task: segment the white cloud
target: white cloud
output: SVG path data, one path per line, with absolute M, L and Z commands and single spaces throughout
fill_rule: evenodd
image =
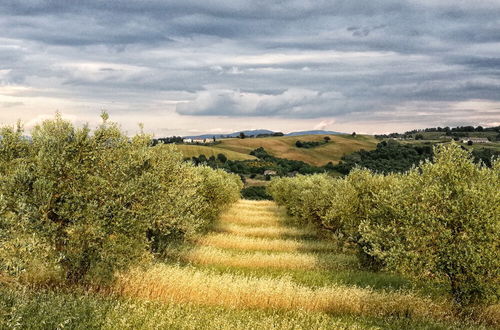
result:
M 323 120 L 316 125 L 315 125 L 313 129 L 318 130 L 323 130 L 329 127 L 335 123 L 335 121 L 334 119 L 330 119 L 328 120 Z
M 310 89 L 291 88 L 277 94 L 264 94 L 247 92 L 243 92 L 239 90 L 225 90 L 215 89 L 202 91 L 196 94 L 194 100 L 177 104 L 177 112 L 186 115 L 219 115 L 242 116 L 260 116 L 264 115 L 275 116 L 314 117 L 316 112 L 321 112 L 329 102 L 335 103 L 344 98 L 340 93 L 334 92 L 321 93 Z

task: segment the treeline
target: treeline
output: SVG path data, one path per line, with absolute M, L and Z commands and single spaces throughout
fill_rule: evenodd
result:
M 186 160 L 193 162 L 196 165 L 206 165 L 215 168 L 220 168 L 235 174 L 244 175 L 264 175 L 266 170 L 270 170 L 275 171 L 277 176 L 285 176 L 294 173 L 303 174 L 322 173 L 329 170 L 324 167 L 317 167 L 301 161 L 285 159 L 271 156 L 264 148 L 260 147 L 250 152 L 250 155 L 255 156 L 259 160 L 229 160 L 225 155 L 221 153 L 216 156 L 207 157 L 203 154 L 197 157 L 186 158 Z
M 166 144 L 179 143 L 183 143 L 184 139 L 180 136 L 171 136 L 173 137 L 168 137 L 162 138 L 152 139 L 152 144 L 153 146 L 161 143 Z
M 419 129 L 411 130 L 404 133 L 399 133 L 381 134 L 375 135 L 375 138 L 381 139 L 392 138 L 400 138 L 407 139 L 411 138 L 420 139 L 424 139 L 423 133 L 434 133 L 438 132 L 443 133 L 443 136 L 447 136 L 455 138 L 467 137 L 471 134 L 468 133 L 476 133 L 493 132 L 499 133 L 495 138 L 497 141 L 500 140 L 500 126 L 491 127 L 487 127 L 477 126 L 478 127 L 470 126 L 460 126 L 456 127 L 442 127 Z
M 419 145 L 401 144 L 393 140 L 383 141 L 377 145 L 376 149 L 370 151 L 362 150 L 343 156 L 337 165 L 331 165 L 331 168 L 343 174 L 347 174 L 355 168 L 358 167 L 369 169 L 375 172 L 381 173 L 402 172 L 409 170 L 413 166 L 417 165 L 423 161 L 432 158 L 432 145 Z
M 387 174 L 394 172 L 402 173 L 408 170 L 426 160 L 431 160 L 433 156 L 433 145 L 428 142 L 425 144 L 403 144 L 393 140 L 389 140 L 380 142 L 375 149 L 370 151 L 362 150 L 343 156 L 337 165 L 330 164 L 325 167 L 332 169 L 342 174 L 348 174 L 357 167 L 369 169 L 374 172 Z M 487 148 L 478 148 L 471 151 L 474 163 L 485 165 L 491 167 L 493 158 L 500 157 L 500 151 Z M 465 147 L 460 147 L 466 150 Z
M 116 272 L 150 259 L 155 255 L 161 255 L 173 241 L 189 237 L 211 225 L 222 211 L 239 198 L 242 182 L 238 176 L 204 166 L 197 167 L 183 161 L 181 154 L 172 146 L 160 145 L 151 148 L 151 137 L 142 133 L 129 139 L 104 113 L 102 124 L 92 132 L 88 127 L 76 128 L 58 115 L 54 120 L 45 121 L 33 129 L 31 140 L 24 138 L 22 127 L 3 127 L 0 132 L 0 254 L 0 273 L 26 282 L 96 284 L 112 281 Z
M 446 133 L 457 132 L 500 132 L 500 126 L 490 127 L 485 127 L 487 128 L 480 126 L 475 127 L 473 126 L 458 126 L 456 127 L 439 127 L 433 128 L 417 129 L 405 132 L 405 134 L 412 134 L 424 132 L 442 132 Z
M 267 189 L 278 203 L 285 206 L 290 214 L 306 222 L 312 222 L 337 234 L 340 240 L 355 246 L 361 265 L 376 270 L 383 269 L 399 272 L 420 279 L 444 283 L 457 304 L 464 307 L 479 304 L 497 304 L 500 297 L 500 168 L 500 161 L 494 162 L 492 168 L 474 164 L 470 154 L 455 144 L 436 146 L 433 162 L 428 161 L 405 173 L 384 175 L 364 169 L 356 169 L 344 178 L 337 179 L 324 175 L 301 176 L 294 178 L 278 178 L 271 181 Z

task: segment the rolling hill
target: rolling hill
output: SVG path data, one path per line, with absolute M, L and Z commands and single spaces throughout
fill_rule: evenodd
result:
M 325 135 L 305 135 L 301 136 L 291 136 L 241 139 L 236 138 L 220 140 L 220 143 L 214 146 L 206 146 L 178 145 L 179 149 L 183 152 L 186 157 L 190 157 L 204 154 L 208 157 L 219 153 L 223 153 L 230 159 L 236 160 L 249 159 L 254 159 L 248 154 L 253 150 L 261 146 L 272 155 L 276 157 L 303 161 L 312 165 L 321 166 L 329 162 L 337 163 L 343 155 L 362 149 L 371 150 L 376 147 L 377 141 L 374 137 L 370 136 L 360 135 L 353 137 L 350 135 L 328 135 L 331 139 L 330 143 L 313 148 L 308 149 L 302 148 L 298 148 L 294 145 L 297 140 L 306 141 L 322 141 Z
M 182 153 L 185 157 L 189 157 L 189 158 L 203 154 L 207 157 L 214 156 L 216 157 L 220 153 L 224 154 L 228 159 L 233 160 L 251 160 L 257 158 L 251 155 L 233 151 L 219 148 L 217 148 L 214 146 L 192 145 L 179 144 L 177 147 Z
M 310 135 L 344 135 L 347 133 L 345 133 L 338 132 L 334 131 L 316 130 L 313 130 L 309 131 L 305 131 L 291 132 L 284 135 L 287 136 L 291 136 Z
M 269 130 L 261 129 L 259 130 L 252 130 L 240 131 L 231 133 L 223 134 L 205 134 L 193 136 L 184 136 L 184 138 L 199 139 L 211 139 L 214 137 L 218 139 L 224 138 L 227 137 L 239 137 L 241 132 L 245 134 L 245 136 L 253 136 L 261 134 L 272 134 L 276 132 L 274 132 Z

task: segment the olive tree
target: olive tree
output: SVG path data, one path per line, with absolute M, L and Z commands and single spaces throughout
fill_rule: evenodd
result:
M 498 301 L 500 294 L 500 257 L 500 174 L 498 161 L 494 164 L 493 169 L 474 164 L 469 153 L 454 143 L 436 148 L 434 162 L 426 162 L 417 169 L 412 170 L 390 189 L 382 192 L 376 197 L 376 206 L 371 213 L 372 221 L 360 225 L 360 235 L 373 247 L 370 253 L 384 260 L 389 268 L 421 277 L 431 276 L 447 283 L 456 302 L 462 305 Z
M 161 250 L 172 237 L 190 235 L 206 227 L 231 203 L 238 199 L 241 181 L 231 174 L 206 168 L 197 168 L 183 161 L 180 153 L 165 145 L 151 147 L 151 137 L 141 133 L 129 139 L 117 125 L 108 121 L 108 116 L 104 112 L 102 124 L 93 132 L 86 126 L 77 128 L 57 115 L 55 119 L 45 121 L 33 129 L 31 142 L 25 138 L 21 127 L 2 129 L 0 144 L 0 184 L 0 268 L 15 275 L 39 269 L 41 264 L 71 283 L 97 283 L 111 281 L 115 272 L 150 256 L 150 250 Z

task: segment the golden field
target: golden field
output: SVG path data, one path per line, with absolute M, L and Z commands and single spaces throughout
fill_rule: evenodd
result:
M 374 137 L 366 135 L 358 135 L 355 137 L 348 135 L 328 135 L 331 139 L 330 143 L 309 149 L 303 148 L 298 148 L 294 145 L 297 140 L 306 141 L 323 141 L 324 135 L 304 135 L 302 136 L 291 136 L 241 139 L 237 138 L 225 139 L 220 140 L 220 143 L 212 146 L 184 145 L 177 145 L 177 148 L 187 157 L 199 156 L 204 153 L 207 157 L 216 156 L 220 153 L 225 154 L 228 159 L 237 160 L 255 159 L 256 158 L 248 154 L 253 150 L 262 147 L 270 154 L 276 157 L 302 161 L 317 166 L 322 166 L 330 162 L 336 164 L 344 154 L 348 154 L 362 149 L 369 150 L 375 149 L 377 141 Z

